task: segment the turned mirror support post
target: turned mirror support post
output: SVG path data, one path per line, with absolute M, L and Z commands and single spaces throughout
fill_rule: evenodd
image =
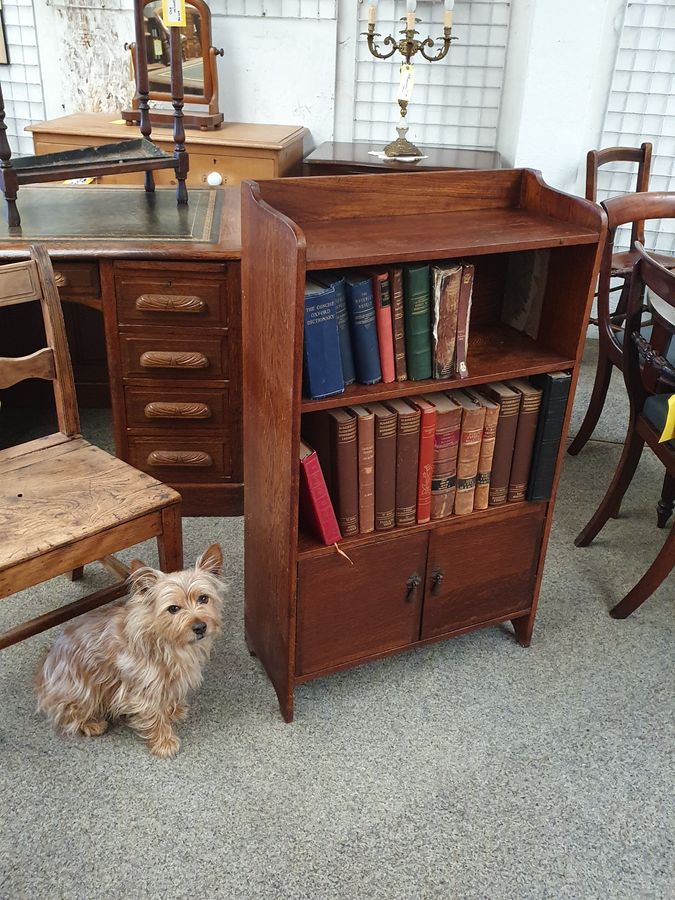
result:
M 136 41 L 134 46 L 136 83 L 140 123 L 140 131 L 144 138 L 150 139 L 152 128 L 149 111 L 149 84 L 147 64 L 147 50 L 145 38 L 144 9 L 141 2 L 136 2 L 134 6 L 134 14 Z M 145 191 L 154 193 L 155 187 L 153 171 L 149 170 L 144 173 Z
M 174 142 L 174 157 L 176 161 L 176 171 L 177 185 L 176 196 L 179 205 L 185 205 L 189 202 L 186 185 L 189 163 L 189 158 L 185 148 L 185 141 L 186 137 L 183 119 L 183 79 L 181 38 L 180 29 L 176 27 L 170 27 L 170 57 L 171 69 L 172 103 L 174 110 L 173 134 Z
M 16 203 L 18 190 L 18 179 L 11 162 L 11 150 L 7 136 L 7 126 L 5 120 L 5 110 L 3 93 L 0 85 L 0 186 L 3 190 L 7 206 L 7 215 L 9 227 L 20 227 L 20 217 Z

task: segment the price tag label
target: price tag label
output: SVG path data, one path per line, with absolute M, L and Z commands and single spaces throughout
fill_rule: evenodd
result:
M 186 20 L 186 7 L 185 0 L 163 0 L 163 12 L 162 16 L 164 24 L 171 27 L 185 27 L 187 23 Z
M 400 68 L 400 78 L 398 100 L 409 101 L 413 90 L 415 78 L 415 68 L 413 64 L 409 64 L 403 63 Z
M 669 441 L 675 439 L 675 393 L 669 397 L 668 404 L 668 412 L 666 422 L 663 431 L 659 440 L 660 443 Z

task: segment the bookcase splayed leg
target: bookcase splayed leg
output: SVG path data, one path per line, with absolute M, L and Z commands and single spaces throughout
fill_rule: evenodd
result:
M 560 468 L 605 223 L 599 207 L 548 188 L 530 169 L 494 172 L 445 172 L 252 182 L 242 185 L 244 319 L 246 640 L 273 682 L 285 721 L 292 720 L 294 686 L 356 664 L 510 620 L 518 643 L 530 645 Z M 452 419 L 465 423 L 466 440 L 457 453 L 453 499 L 432 488 L 435 459 L 435 435 L 453 427 L 461 444 L 463 431 Z M 414 296 L 445 289 L 442 317 L 409 320 Z M 511 397 L 531 419 L 514 431 L 509 456 L 501 420 Z M 395 190 L 402 213 L 392 215 L 388 199 Z M 462 300 L 459 282 L 470 275 L 471 293 Z M 470 323 L 470 328 L 448 327 L 449 315 Z M 552 412 L 557 426 L 539 435 Z M 432 351 L 439 336 L 442 352 Z

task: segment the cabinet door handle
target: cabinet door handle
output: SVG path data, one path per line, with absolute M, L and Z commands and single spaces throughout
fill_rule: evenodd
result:
M 207 467 L 212 466 L 213 462 L 211 457 L 208 453 L 201 451 L 175 450 L 157 450 L 152 452 L 148 455 L 147 462 L 147 466 Z
M 198 314 L 204 312 L 206 308 L 206 302 L 198 296 L 189 295 L 143 294 L 136 299 L 136 310 L 153 313 L 177 313 Z
M 153 401 L 146 405 L 144 411 L 145 417 L 150 419 L 157 418 L 170 418 L 181 419 L 185 418 L 196 419 L 206 419 L 211 418 L 212 414 L 210 407 L 207 404 L 199 402 L 165 402 Z
M 432 583 L 431 594 L 435 595 L 439 592 L 444 578 L 444 574 L 442 570 L 436 569 L 432 574 Z
M 413 602 L 415 593 L 420 585 L 422 580 L 418 573 L 414 572 L 407 580 L 407 585 L 406 602 Z
M 194 351 L 187 351 L 183 352 L 173 351 L 147 351 L 142 354 L 140 358 L 140 365 L 144 368 L 204 369 L 209 367 L 209 360 L 207 356 L 200 352 Z

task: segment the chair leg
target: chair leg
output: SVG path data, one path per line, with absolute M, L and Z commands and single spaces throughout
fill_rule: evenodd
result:
M 576 456 L 591 437 L 602 412 L 609 387 L 613 368 L 613 363 L 604 353 L 601 345 L 596 371 L 595 380 L 588 408 L 583 421 L 576 436 L 566 451 L 571 455 Z
M 157 538 L 160 567 L 163 572 L 181 571 L 183 566 L 182 525 L 181 510 L 179 505 L 174 505 L 162 510 L 162 532 Z
M 630 592 L 609 612 L 614 619 L 625 619 L 650 597 L 670 573 L 675 565 L 675 529 L 671 529 L 664 545 L 652 565 Z
M 666 527 L 668 521 L 673 512 L 675 504 L 675 476 L 666 472 L 664 479 L 663 487 L 661 497 L 657 505 L 657 521 L 658 527 L 662 529 Z
M 593 516 L 574 542 L 577 547 L 584 547 L 589 545 L 604 526 L 615 510 L 617 510 L 626 491 L 631 482 L 640 459 L 644 445 L 644 440 L 631 428 L 625 442 L 620 460 L 611 483 L 604 497 Z

